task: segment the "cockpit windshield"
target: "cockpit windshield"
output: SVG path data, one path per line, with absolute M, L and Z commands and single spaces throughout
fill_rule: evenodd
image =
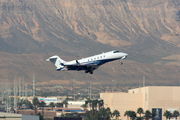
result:
M 115 51 L 112 53 L 120 53 L 120 51 Z

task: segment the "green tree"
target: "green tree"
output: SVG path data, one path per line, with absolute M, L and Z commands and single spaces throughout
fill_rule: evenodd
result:
M 35 111 L 35 115 L 37 115 L 37 107 L 39 104 L 40 103 L 37 97 L 36 96 L 33 100 L 34 109 Z
M 52 109 L 53 111 L 53 107 L 55 107 L 54 101 L 53 103 L 52 101 L 49 105 Z
M 135 120 L 136 116 L 136 113 L 133 111 L 129 111 L 129 118 L 130 116 L 131 120 Z
M 91 111 L 86 111 L 86 115 L 85 120 L 91 120 Z
M 61 103 L 56 103 L 55 106 L 59 107 L 63 107 L 63 104 Z
M 98 101 L 96 98 L 96 100 L 92 100 L 92 119 L 94 116 L 94 114 L 96 114 Z M 95 110 L 95 113 L 94 112 Z
M 91 119 L 92 120 L 93 120 L 93 111 L 94 113 L 92 102 L 93 104 L 92 100 L 89 99 L 84 103 L 88 105 L 89 108 L 90 106 Z
M 130 111 L 126 111 L 124 115 L 125 116 L 127 116 L 127 120 L 129 120 L 130 115 Z
M 25 100 L 20 103 L 25 104 L 26 108 L 31 109 L 33 109 L 33 106 L 31 102 L 27 100 Z M 21 106 L 22 106 L 22 105 L 21 104 Z
M 100 100 L 98 101 L 99 111 L 104 108 L 104 101 L 102 100 Z
M 149 120 L 150 119 L 152 114 L 151 113 L 148 109 L 147 111 L 146 109 L 145 114 L 144 116 L 146 120 Z
M 118 110 L 114 110 L 112 114 L 114 117 L 115 115 L 116 120 L 119 120 L 120 112 Z
M 44 120 L 43 117 L 40 112 L 37 114 L 39 116 L 39 120 Z
M 141 117 L 137 117 L 136 120 L 143 120 L 145 118 Z
M 170 119 L 172 117 L 172 113 L 170 111 L 166 110 L 163 114 L 164 117 L 165 115 L 166 119 Z
M 42 108 L 42 116 L 44 116 L 44 107 L 46 104 L 43 100 L 42 102 L 41 100 L 40 105 Z
M 144 112 L 142 108 L 140 106 L 137 110 L 137 112 L 140 116 L 141 118 L 141 114 L 145 113 Z
M 180 115 L 179 111 L 175 110 L 172 115 L 172 116 L 176 118 L 176 120 L 177 120 L 177 117 L 180 116 Z
M 20 101 L 17 103 L 18 108 L 20 109 L 21 108 L 23 103 Z
M 65 100 L 61 103 L 64 105 L 65 103 L 65 107 L 66 109 L 68 104 L 67 100 Z
M 104 108 L 100 110 L 99 115 L 101 119 L 105 120 L 109 120 L 112 115 L 112 114 L 109 107 L 105 108 L 107 109 Z
M 95 110 L 95 115 L 96 113 L 98 104 L 98 100 L 96 99 L 97 100 L 93 100 L 94 107 L 96 111 Z
M 105 110 L 106 114 L 105 118 L 108 120 L 109 120 L 112 115 L 111 111 L 109 107 L 108 106 Z

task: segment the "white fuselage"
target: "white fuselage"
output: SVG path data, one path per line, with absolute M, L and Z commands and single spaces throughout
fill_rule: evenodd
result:
M 128 54 L 115 50 L 113 51 L 112 51 L 100 54 L 85 58 L 83 58 L 79 60 L 75 60 L 69 61 L 67 62 L 63 60 L 56 55 L 51 57 L 48 59 L 47 60 L 47 61 L 51 61 L 57 68 L 58 71 L 73 70 L 78 70 L 76 71 L 85 70 L 85 74 L 86 73 L 90 72 L 88 73 L 92 74 L 95 69 L 96 69 L 101 65 L 106 63 L 107 62 L 108 62 L 120 59 L 121 60 L 126 58 Z
M 81 65 L 90 65 L 94 64 L 97 65 L 101 65 L 107 62 L 114 61 L 112 60 L 122 59 L 123 57 L 123 59 L 128 55 L 125 53 L 120 52 L 118 53 L 113 53 L 113 51 L 109 51 L 111 52 L 108 52 L 96 55 L 90 57 L 84 58 L 77 60 L 80 66 Z M 62 63 L 65 65 L 77 65 L 77 64 L 76 60 L 73 60 L 68 62 Z

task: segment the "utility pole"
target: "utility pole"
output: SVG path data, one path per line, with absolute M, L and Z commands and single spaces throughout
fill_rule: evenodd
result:
M 17 112 L 17 89 L 16 80 L 14 78 L 14 110 L 16 114 Z
M 23 76 L 22 87 L 22 96 L 24 101 L 25 92 L 24 87 L 25 89 L 24 85 L 25 86 L 24 78 Z
M 19 100 L 20 102 L 21 94 L 21 78 L 19 78 Z
M 76 93 L 75 84 L 75 78 L 74 81 L 74 102 L 75 100 L 75 91 Z
M 113 93 L 116 86 L 115 85 L 116 85 L 116 80 L 113 80 L 111 81 L 115 83 L 114 86 L 114 89 L 112 91 Z
M 35 97 L 35 75 L 33 73 L 33 100 Z
M 27 100 L 27 98 L 28 94 L 27 96 L 28 85 L 29 84 L 25 83 L 25 100 Z
M 9 83 L 7 83 L 7 89 L 6 87 L 7 91 L 6 90 L 7 94 L 7 98 L 6 96 L 7 101 L 7 105 L 6 112 L 10 112 L 8 110 L 10 106 L 10 92 Z
M 92 85 L 91 81 L 91 77 L 90 80 L 90 101 L 91 99 L 91 83 Z

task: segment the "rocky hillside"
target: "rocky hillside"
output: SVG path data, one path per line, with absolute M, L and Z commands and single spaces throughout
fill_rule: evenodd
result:
M 91 77 L 95 80 L 103 80 L 107 81 L 112 79 L 116 79 L 120 82 L 126 81 L 135 81 L 134 83 L 129 82 L 128 84 L 133 84 L 141 81 L 142 75 L 146 75 L 148 79 L 154 81 L 158 80 L 163 84 L 166 80 L 167 85 L 170 78 L 174 84 L 179 81 L 180 61 L 180 0 L 97 0 L 16 0 L 0 0 L 0 7 L 0 64 L 1 68 L 0 79 L 4 80 L 8 79 L 12 79 L 16 76 L 25 76 L 29 81 L 34 71 L 39 77 L 39 81 L 57 79 L 72 79 L 87 80 Z M 66 60 L 77 59 L 91 55 L 97 54 L 101 52 L 104 52 L 115 49 L 120 50 L 129 54 L 127 63 L 122 66 L 117 66 L 118 62 L 105 65 L 98 69 L 93 76 L 88 75 L 81 72 L 56 72 L 54 66 L 49 63 L 44 62 L 45 59 L 52 55 L 56 54 L 63 57 Z

